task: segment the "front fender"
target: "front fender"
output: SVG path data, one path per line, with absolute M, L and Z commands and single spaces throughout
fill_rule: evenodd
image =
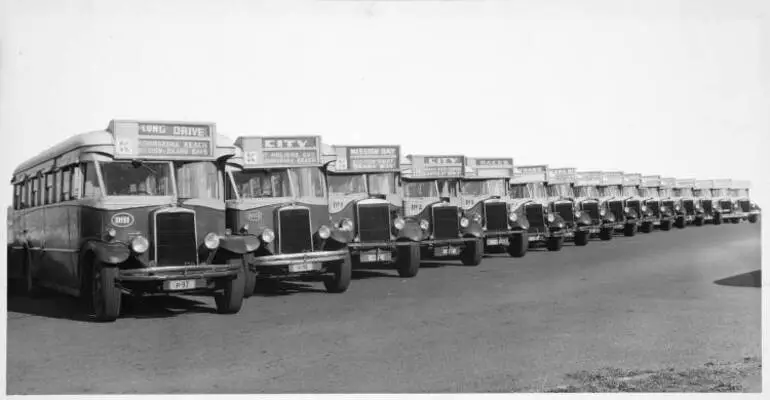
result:
M 330 236 L 327 240 L 332 240 L 341 244 L 346 244 L 352 242 L 354 237 L 354 231 L 345 231 L 338 229 L 332 229 Z
M 419 225 L 419 222 L 412 220 L 404 220 L 404 228 L 399 231 L 396 236 L 398 241 L 403 241 L 420 242 L 424 236 L 422 230 Z
M 220 238 L 220 248 L 235 254 L 243 255 L 244 254 L 251 253 L 259 249 L 261 242 L 256 235 L 231 235 Z
M 468 227 L 462 229 L 462 237 L 476 237 L 478 238 L 483 236 L 483 230 L 482 225 L 470 219 Z
M 120 264 L 126 261 L 131 254 L 131 251 L 126 243 L 118 242 L 90 241 L 85 246 L 86 249 L 91 251 L 95 256 L 96 260 L 102 263 L 114 265 Z

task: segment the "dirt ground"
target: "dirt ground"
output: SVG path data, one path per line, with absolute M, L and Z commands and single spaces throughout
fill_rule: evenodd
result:
M 574 383 L 575 373 L 606 368 L 644 371 L 669 368 L 692 369 L 711 363 L 749 359 L 761 361 L 760 288 L 760 225 L 726 224 L 616 238 L 609 242 L 592 241 L 585 249 L 568 245 L 560 252 L 533 251 L 520 260 L 501 255 L 490 256 L 478 267 L 467 267 L 455 262 L 442 265 L 427 262 L 415 279 L 400 279 L 392 270 L 358 271 L 348 293 L 325 294 L 320 283 L 288 285 L 279 290 L 267 288 L 247 301 L 241 313 L 230 317 L 214 314 L 212 299 L 204 297 L 168 297 L 135 304 L 116 323 L 102 324 L 90 322 L 68 297 L 53 295 L 39 299 L 11 298 L 8 305 L 7 392 L 13 394 L 148 393 L 432 392 L 484 392 L 545 391 Z

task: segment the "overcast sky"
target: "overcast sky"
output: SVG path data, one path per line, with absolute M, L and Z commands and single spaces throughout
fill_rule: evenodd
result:
M 405 153 L 513 157 L 517 164 L 538 164 L 583 169 L 613 169 L 676 177 L 752 179 L 756 197 L 767 198 L 767 153 L 770 124 L 768 2 L 758 1 L 451 1 L 197 1 L 10 1 L 5 1 L 0 79 L 0 130 L 15 146 L 4 146 L 6 177 L 17 164 L 72 134 L 106 127 L 112 117 L 216 121 L 219 132 L 234 138 L 241 134 L 320 134 L 331 144 L 401 144 Z

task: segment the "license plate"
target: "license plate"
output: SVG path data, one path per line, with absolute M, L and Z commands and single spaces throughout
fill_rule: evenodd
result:
M 196 280 L 192 279 L 193 280 L 173 280 L 164 282 L 164 289 L 173 291 L 193 289 L 196 288 Z
M 300 264 L 295 264 L 289 265 L 289 272 L 294 273 L 302 272 L 306 272 L 320 269 L 320 265 L 316 263 L 304 263 Z
M 391 254 L 388 252 L 368 251 L 370 252 L 364 252 L 360 254 L 360 258 L 361 262 L 370 262 L 387 261 L 391 261 Z
M 541 236 L 529 236 L 528 239 L 530 242 L 542 240 L 543 237 Z
M 490 246 L 503 245 L 507 245 L 510 243 L 509 242 L 508 238 L 488 238 L 487 241 L 487 245 Z
M 442 256 L 455 255 L 459 254 L 459 248 L 450 246 L 445 246 L 447 247 L 439 247 L 434 249 L 434 255 L 437 256 Z

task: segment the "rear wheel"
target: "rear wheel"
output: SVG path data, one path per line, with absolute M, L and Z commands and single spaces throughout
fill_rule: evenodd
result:
M 671 230 L 672 226 L 672 221 L 670 220 L 665 220 L 660 222 L 660 229 L 664 231 L 667 231 Z
M 582 231 L 579 231 L 575 233 L 574 242 L 576 246 L 585 246 L 589 243 L 590 232 L 586 231 L 580 232 Z
M 628 237 L 632 237 L 636 235 L 637 231 L 637 227 L 635 223 L 629 223 L 631 224 L 626 224 L 624 227 L 624 232 L 623 230 L 624 235 Z
M 473 241 L 468 243 L 467 243 L 465 248 L 461 254 L 460 258 L 462 263 L 467 266 L 476 266 L 480 265 L 483 256 L 484 248 L 482 239 L 477 239 Z
M 344 293 L 348 288 L 350 284 L 352 272 L 351 254 L 347 253 L 342 261 L 333 262 L 331 266 L 330 265 L 331 274 L 324 277 L 324 285 L 328 293 Z
M 612 239 L 613 237 L 614 232 L 614 228 L 602 228 L 600 231 L 599 235 L 600 239 L 604 241 L 608 241 Z
M 564 241 L 564 237 L 552 237 L 548 238 L 546 246 L 548 251 L 560 251 L 563 246 Z
M 223 284 L 223 292 L 215 294 L 215 301 L 218 314 L 234 314 L 240 311 L 243 302 L 246 283 L 247 268 L 243 259 L 240 259 L 241 266 L 235 278 L 231 279 L 225 280 Z
M 519 234 L 517 235 L 512 235 L 510 239 L 511 241 L 507 249 L 510 256 L 518 258 L 523 257 L 527 252 L 529 246 L 529 242 L 527 234 Z
M 118 269 L 116 266 L 108 266 L 98 262 L 94 262 L 90 274 L 93 282 L 91 282 L 93 311 L 96 319 L 100 321 L 109 322 L 115 321 L 119 316 L 121 305 L 121 291 L 116 284 Z
M 413 277 L 417 275 L 420 267 L 420 249 L 418 244 L 411 244 L 408 246 L 399 246 L 398 251 L 396 265 L 399 276 L 404 277 Z

